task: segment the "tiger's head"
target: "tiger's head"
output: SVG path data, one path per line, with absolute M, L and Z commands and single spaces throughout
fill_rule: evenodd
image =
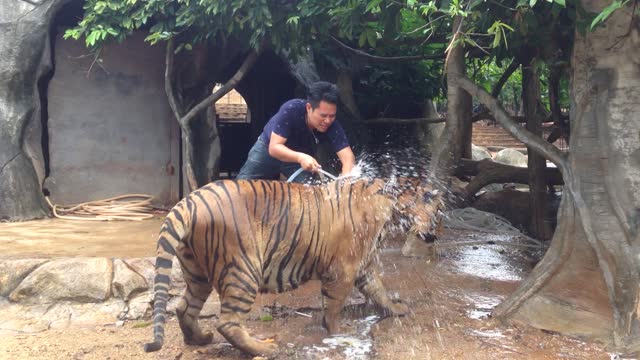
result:
M 399 178 L 388 181 L 384 191 L 396 199 L 394 209 L 394 222 L 400 226 L 403 231 L 408 231 L 416 235 L 424 241 L 431 242 L 436 239 L 441 230 L 441 218 L 444 207 L 443 192 L 435 188 L 432 183 L 418 178 Z

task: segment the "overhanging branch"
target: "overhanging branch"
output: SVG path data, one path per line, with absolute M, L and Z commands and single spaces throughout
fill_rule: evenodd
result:
M 360 50 L 351 47 L 343 43 L 333 36 L 329 37 L 337 44 L 342 47 L 359 56 L 363 57 L 380 62 L 390 62 L 405 61 L 428 60 L 440 60 L 444 59 L 444 54 L 431 54 L 427 55 L 405 56 L 396 56 L 388 57 L 372 55 Z
M 518 167 L 502 164 L 486 159 L 479 161 L 474 161 L 466 159 L 462 159 L 456 171 L 456 176 L 475 176 L 465 188 L 465 195 L 467 199 L 473 196 L 484 187 L 490 184 L 509 182 L 524 184 L 529 184 L 529 179 L 528 168 Z M 545 168 L 547 183 L 550 185 L 560 185 L 564 184 L 561 173 L 555 168 Z
M 252 50 L 245 59 L 240 67 L 231 79 L 230 79 L 222 86 L 220 88 L 191 109 L 180 121 L 183 125 L 188 125 L 191 120 L 200 112 L 204 110 L 221 98 L 235 87 L 251 68 L 258 58 L 258 54 L 256 51 Z
M 513 73 L 517 70 L 520 65 L 520 63 L 514 59 L 513 59 L 507 68 L 493 87 L 491 95 L 496 98 L 497 98 L 501 91 L 504 85 Z
M 446 117 L 424 118 L 397 118 L 382 117 L 378 118 L 371 118 L 361 122 L 367 124 L 404 124 L 427 123 L 441 123 L 446 122 Z
M 485 105 L 494 115 L 496 119 L 503 127 L 506 130 L 517 139 L 521 141 L 538 153 L 553 162 L 563 174 L 568 175 L 569 171 L 567 161 L 565 155 L 558 149 L 541 138 L 535 135 L 521 126 L 515 121 L 511 117 L 495 98 L 479 86 L 465 76 L 458 75 L 452 80 L 458 85 Z

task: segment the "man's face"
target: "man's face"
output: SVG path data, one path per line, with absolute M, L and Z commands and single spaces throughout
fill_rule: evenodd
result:
M 311 103 L 307 103 L 306 105 L 308 124 L 309 127 L 323 133 L 326 132 L 331 125 L 335 120 L 336 114 L 337 109 L 336 104 L 329 103 L 324 101 L 321 101 L 316 109 L 312 109 Z

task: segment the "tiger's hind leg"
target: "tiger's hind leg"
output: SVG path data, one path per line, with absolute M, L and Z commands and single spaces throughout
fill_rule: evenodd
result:
M 361 293 L 371 300 L 377 305 L 381 307 L 385 313 L 385 315 L 398 316 L 406 315 L 409 311 L 408 305 L 401 303 L 395 303 L 391 301 L 376 271 L 371 268 L 363 270 L 363 275 L 359 276 L 355 281 L 355 285 Z
M 237 282 L 238 278 L 234 276 L 229 276 L 229 278 L 233 278 L 234 282 L 224 284 L 220 290 L 221 315 L 217 329 L 232 345 L 246 353 L 256 356 L 264 355 L 268 356 L 274 354 L 278 349 L 278 345 L 260 341 L 250 336 L 242 326 L 242 323 L 251 309 L 256 297 L 257 284 L 253 281 L 245 278 L 242 282 Z
M 190 264 L 186 264 L 182 263 L 183 274 L 187 287 L 176 309 L 176 313 L 178 318 L 180 327 L 183 333 L 185 343 L 192 345 L 205 345 L 211 343 L 214 335 L 210 332 L 203 333 L 198 323 L 198 317 L 204 304 L 212 291 L 212 285 L 202 273 L 196 268 L 194 263 Z

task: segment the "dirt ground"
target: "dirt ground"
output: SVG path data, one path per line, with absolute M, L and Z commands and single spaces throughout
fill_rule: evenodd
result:
M 439 248 L 437 259 L 431 260 L 403 257 L 400 253 L 401 241 L 391 240 L 380 253 L 383 281 L 391 295 L 409 304 L 413 312 L 408 317 L 380 319 L 374 307 L 355 291 L 343 313 L 342 326 L 344 336 L 328 337 L 321 325 L 321 299 L 318 282 L 310 282 L 295 291 L 274 295 L 260 295 L 246 323 L 250 333 L 260 338 L 272 338 L 280 345 L 281 351 L 277 358 L 293 359 L 613 359 L 617 355 L 606 352 L 602 346 L 523 326 L 504 325 L 490 318 L 490 311 L 514 289 L 541 256 L 541 252 L 532 252 L 519 247 L 500 245 L 489 245 Z M 149 354 L 143 353 L 142 346 L 152 338 L 148 320 L 127 322 L 120 326 L 109 324 L 46 330 L 38 333 L 14 333 L 0 337 L 0 359 L 250 359 L 230 345 L 215 331 L 217 318 L 201 318 L 201 326 L 214 332 L 214 342 L 206 347 L 184 345 L 175 317 L 170 319 L 166 331 L 166 343 L 160 352 Z M 42 255 L 135 256 L 152 256 L 159 222 L 154 223 L 98 223 L 89 227 L 79 224 L 69 227 L 77 232 L 50 243 L 43 232 L 28 240 L 16 226 L 10 227 L 0 223 L 0 249 L 5 256 L 20 257 Z M 448 231 L 439 240 L 440 244 L 462 241 L 492 240 L 513 243 L 518 241 L 510 237 L 472 232 Z M 48 246 L 45 254 L 38 254 L 37 248 L 25 246 L 37 241 Z M 61 250 L 65 237 L 74 248 L 71 255 Z M 44 230 L 58 223 L 42 224 Z M 273 319 L 265 322 L 267 312 Z M 129 231 L 137 232 L 137 241 Z M 16 244 L 24 244 L 20 253 Z M 5 249 L 13 249 L 8 256 Z

